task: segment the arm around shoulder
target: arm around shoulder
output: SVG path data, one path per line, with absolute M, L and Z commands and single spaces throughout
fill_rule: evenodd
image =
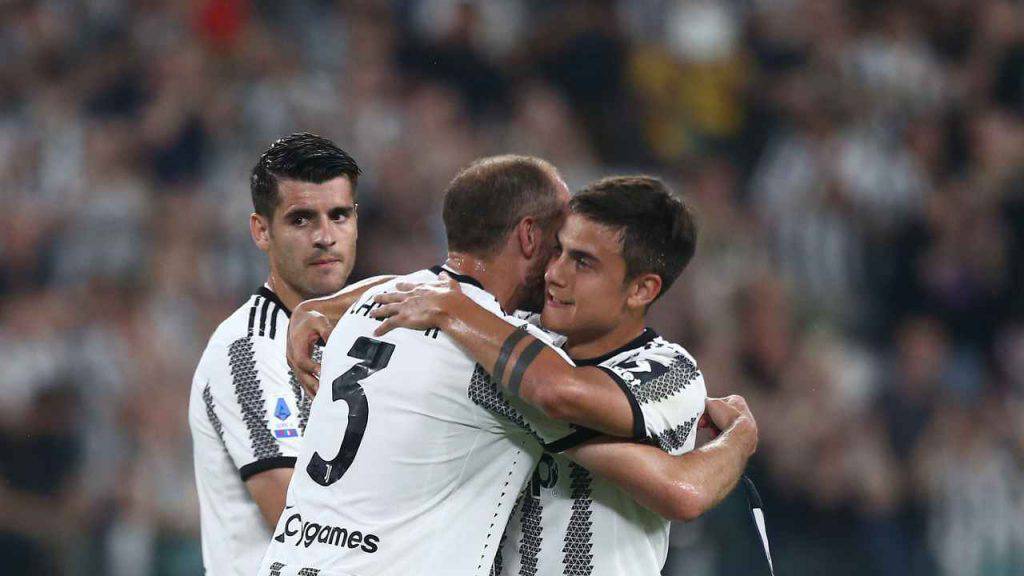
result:
M 628 493 L 640 504 L 663 517 L 673 521 L 692 521 L 717 505 L 732 491 L 741 476 L 749 458 L 757 448 L 757 425 L 740 397 L 729 397 L 734 399 L 708 399 L 708 412 L 716 426 L 720 425 L 726 428 L 715 440 L 693 451 L 675 457 L 655 447 L 605 438 L 601 438 L 567 451 L 567 455 L 581 465 L 609 480 Z M 738 407 L 741 402 L 744 413 Z

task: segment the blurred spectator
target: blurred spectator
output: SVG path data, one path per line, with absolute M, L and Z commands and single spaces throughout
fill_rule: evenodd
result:
M 81 420 L 77 413 L 78 392 L 63 375 L 37 391 L 29 406 L 4 422 L 0 435 L 0 497 L 3 527 L 0 531 L 0 555 L 13 573 L 51 574 L 63 572 L 62 562 L 77 532 L 82 529 L 84 508 L 77 490 L 82 457 Z
M 12 573 L 192 574 L 199 569 L 196 508 L 183 406 L 191 369 L 209 332 L 265 274 L 248 237 L 247 175 L 252 154 L 283 134 L 309 129 L 344 143 L 367 169 L 360 188 L 360 245 L 356 276 L 414 270 L 443 257 L 438 195 L 457 169 L 478 156 L 507 152 L 537 154 L 558 164 L 573 188 L 610 173 L 654 171 L 684 193 L 701 215 L 700 245 L 692 267 L 652 312 L 654 327 L 696 353 L 713 394 L 744 393 L 762 425 L 762 443 L 750 471 L 762 488 L 777 569 L 786 574 L 1010 575 L 1024 570 L 1024 231 L 1024 4 L 1008 0 L 918 0 L 903 3 L 838 0 L 609 0 L 573 2 L 428 0 L 357 2 L 240 0 L 55 2 L 5 2 L 0 12 L 0 293 L 0 556 Z M 755 573 L 764 567 L 740 502 L 735 496 L 708 517 L 675 532 L 667 575 Z

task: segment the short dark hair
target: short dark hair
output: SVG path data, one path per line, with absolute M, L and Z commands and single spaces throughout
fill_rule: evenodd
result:
M 580 215 L 591 221 L 619 230 L 623 257 L 626 264 L 626 281 L 632 280 L 642 274 L 651 273 L 659 275 L 663 281 L 660 295 L 665 293 L 689 263 L 695 252 L 698 232 L 695 216 L 691 208 L 659 179 L 648 176 L 621 176 L 602 179 L 585 187 L 570 200 L 569 208 L 571 213 Z
M 354 189 L 361 171 L 354 159 L 329 139 L 310 133 L 295 133 L 274 142 L 259 158 L 252 171 L 250 185 L 252 200 L 255 212 L 269 218 L 279 202 L 278 187 L 278 179 L 288 179 L 317 184 L 345 175 L 350 181 Z
M 514 227 L 525 217 L 535 217 L 543 227 L 562 211 L 563 205 L 558 196 L 557 171 L 550 163 L 535 157 L 504 155 L 477 160 L 457 174 L 445 191 L 443 217 L 449 250 L 460 251 L 478 255 L 491 255 L 500 247 Z

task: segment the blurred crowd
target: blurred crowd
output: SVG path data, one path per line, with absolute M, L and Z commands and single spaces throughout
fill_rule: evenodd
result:
M 423 268 L 443 259 L 440 193 L 457 170 L 475 158 L 508 151 L 552 160 L 574 188 L 603 175 L 644 172 L 663 176 L 697 208 L 702 226 L 697 258 L 670 293 L 652 309 L 652 326 L 696 355 L 712 394 L 744 393 L 759 421 L 762 442 L 749 471 L 761 488 L 778 573 L 1000 576 L 1024 573 L 1024 52 L 1024 2 L 1005 0 L 625 0 L 545 2 L 540 0 L 346 2 L 250 0 L 11 0 L 0 3 L 0 538 L 0 558 L 12 574 L 170 575 L 199 573 L 198 520 L 186 410 L 191 374 L 210 333 L 266 276 L 265 260 L 248 237 L 248 171 L 261 151 L 281 135 L 306 129 L 333 138 L 360 162 L 360 258 L 353 278 Z M 666 574 L 733 574 L 759 566 L 757 542 L 738 494 L 705 518 L 676 529 Z

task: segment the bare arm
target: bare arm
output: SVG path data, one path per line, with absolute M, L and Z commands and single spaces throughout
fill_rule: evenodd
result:
M 669 520 L 678 521 L 691 521 L 717 505 L 733 490 L 757 444 L 757 426 L 741 396 L 730 396 L 725 399 L 707 399 L 707 414 L 723 431 L 716 439 L 701 447 L 680 456 L 672 456 L 655 447 L 607 438 L 599 438 L 566 451 L 566 455 L 592 472 L 606 478 L 631 495 L 638 503 Z
M 287 491 L 293 472 L 293 468 L 274 468 L 254 475 L 245 481 L 246 486 L 250 494 L 258 506 L 268 527 L 272 530 L 276 527 L 279 518 L 285 507 Z
M 370 288 L 395 278 L 392 276 L 386 275 L 369 278 L 350 285 L 335 294 L 302 302 L 292 312 L 289 324 L 287 343 L 287 358 L 297 379 L 310 396 L 314 396 L 318 390 L 320 365 L 313 357 L 314 346 L 318 342 L 327 340 L 341 315 Z
M 379 336 L 397 327 L 418 329 L 439 328 L 480 364 L 506 392 L 520 397 L 554 419 L 571 422 L 617 437 L 634 437 L 636 432 L 633 409 L 623 391 L 615 381 L 598 367 L 575 367 L 552 349 L 474 302 L 460 291 L 456 282 L 444 279 L 439 283 L 415 287 L 399 284 L 399 292 L 380 294 L 374 299 L 383 306 L 371 312 L 371 316 L 385 320 L 375 333 Z

